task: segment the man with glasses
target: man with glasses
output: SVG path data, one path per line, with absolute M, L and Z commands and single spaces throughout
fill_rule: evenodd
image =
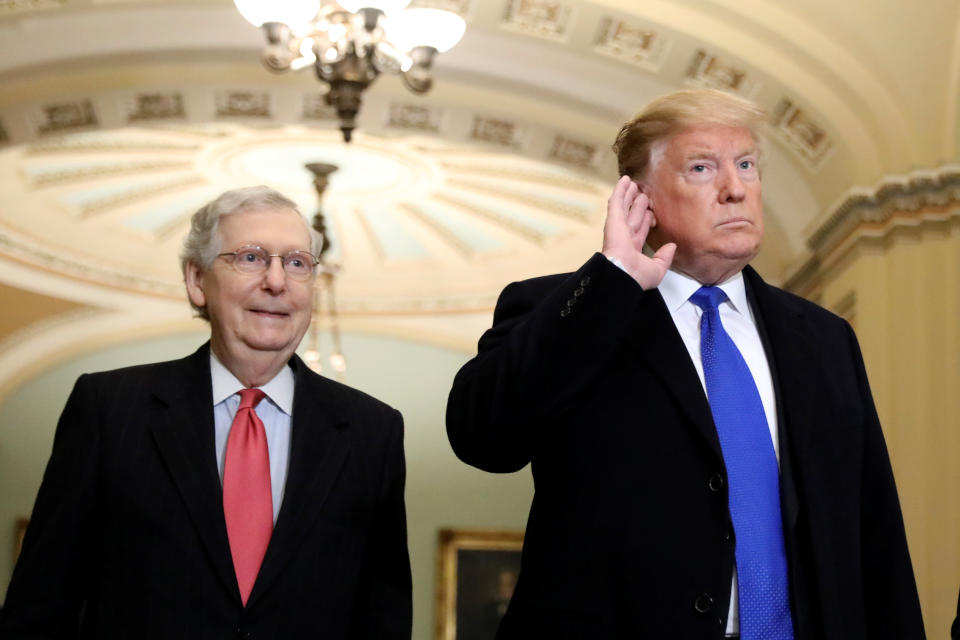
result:
M 402 418 L 397 411 L 362 393 L 312 373 L 294 353 L 309 325 L 319 239 L 290 200 L 265 186 L 230 190 L 196 212 L 180 258 L 190 304 L 211 326 L 210 341 L 185 359 L 81 376 L 59 421 L 54 446 L 0 621 L 0 638 L 149 638 L 411 638 L 411 579 L 406 541 Z

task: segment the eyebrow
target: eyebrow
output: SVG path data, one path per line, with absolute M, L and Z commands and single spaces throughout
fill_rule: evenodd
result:
M 715 152 L 707 150 L 693 150 L 691 153 L 685 156 L 686 161 L 692 160 L 713 159 L 718 156 Z M 756 155 L 758 151 L 757 147 L 751 147 L 734 155 L 735 158 L 742 158 L 751 155 Z

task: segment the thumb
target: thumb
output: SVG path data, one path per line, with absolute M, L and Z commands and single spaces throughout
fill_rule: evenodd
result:
M 671 242 L 665 244 L 658 249 L 653 256 L 653 260 L 662 264 L 665 272 L 670 267 L 674 258 L 677 246 L 676 244 Z

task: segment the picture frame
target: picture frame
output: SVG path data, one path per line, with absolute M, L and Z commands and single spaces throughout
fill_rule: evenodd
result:
M 493 637 L 511 596 L 519 574 L 523 535 L 523 531 L 441 529 L 438 534 L 436 613 L 436 640 L 489 640 Z

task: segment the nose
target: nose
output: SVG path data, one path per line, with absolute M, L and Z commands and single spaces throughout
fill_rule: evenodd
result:
M 746 196 L 746 189 L 736 165 L 726 165 L 718 174 L 718 196 L 720 203 L 738 203 L 744 200 Z
M 286 283 L 286 273 L 283 267 L 282 258 L 277 256 L 272 256 L 263 277 L 263 288 L 274 293 L 280 293 L 285 289 Z

